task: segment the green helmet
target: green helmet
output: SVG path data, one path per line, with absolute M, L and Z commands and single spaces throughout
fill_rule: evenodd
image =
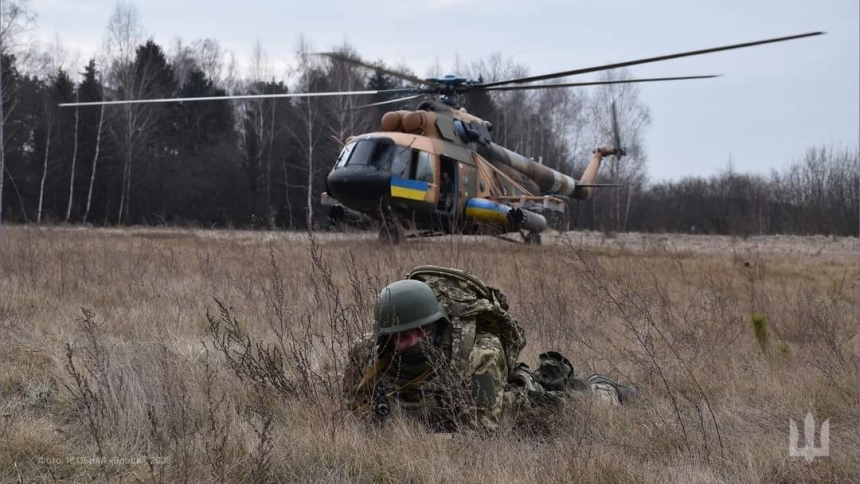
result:
M 448 320 L 447 315 L 443 307 L 437 299 L 432 289 L 426 284 L 420 281 L 407 279 L 394 282 L 381 291 L 378 297 L 374 313 L 377 327 L 376 331 L 377 335 L 388 335 L 421 327 L 443 319 Z

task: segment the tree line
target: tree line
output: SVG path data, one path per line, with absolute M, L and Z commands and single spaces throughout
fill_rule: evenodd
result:
M 618 189 L 621 197 L 631 201 L 629 210 L 623 211 L 621 223 L 615 223 L 613 212 L 615 205 L 610 197 L 597 200 L 589 206 L 575 207 L 576 225 L 581 228 L 609 231 L 620 230 L 652 232 L 751 235 L 781 234 L 857 236 L 860 217 L 860 154 L 857 149 L 837 149 L 822 146 L 808 149 L 801 158 L 780 171 L 775 170 L 768 175 L 739 174 L 730 167 L 720 173 L 707 177 L 688 177 L 680 180 L 653 183 L 641 190 Z
M 397 105 L 354 110 L 356 106 L 386 99 L 363 97 L 306 98 L 98 106 L 60 109 L 59 103 L 343 90 L 379 90 L 404 87 L 403 81 L 386 73 L 386 66 L 407 72 L 406 67 L 378 65 L 380 69 L 365 69 L 339 60 L 307 55 L 315 50 L 306 41 L 299 41 L 290 71 L 278 72 L 258 42 L 248 65 L 240 69 L 234 56 L 213 39 L 174 42 L 166 47 L 147 37 L 133 4 L 119 3 L 111 14 L 100 53 L 83 63 L 69 59 L 60 42 L 41 49 L 22 41 L 36 18 L 27 0 L 12 0 L 1 3 L 0 34 L 2 144 L 0 154 L 0 221 L 28 223 L 62 222 L 101 225 L 156 224 L 192 224 L 206 226 L 297 229 L 327 224 L 319 203 L 326 176 L 347 136 L 377 129 L 384 110 L 406 107 Z M 592 202 L 571 202 L 571 227 L 611 231 L 619 230 L 754 234 L 787 233 L 857 235 L 860 180 L 857 149 L 813 148 L 786 170 L 765 176 L 736 173 L 731 169 L 715 176 L 649 183 L 642 139 L 651 117 L 634 84 L 601 86 L 590 90 L 557 89 L 479 93 L 465 97 L 466 110 L 492 122 L 495 142 L 573 176 L 580 175 L 594 148 L 611 144 L 610 105 L 617 105 L 619 130 L 629 156 L 606 159 L 600 182 L 624 184 L 622 189 L 602 191 Z M 488 82 L 527 75 L 527 69 L 497 54 L 471 62 L 456 61 L 448 71 Z M 343 56 L 359 57 L 352 45 L 344 44 L 334 49 Z M 624 70 L 603 73 L 603 79 L 622 79 L 629 75 Z M 447 72 L 436 65 L 428 75 L 443 75 Z

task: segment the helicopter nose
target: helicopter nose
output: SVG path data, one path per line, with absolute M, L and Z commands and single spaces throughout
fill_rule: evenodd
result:
M 328 175 L 326 182 L 330 195 L 346 206 L 358 210 L 378 207 L 379 201 L 390 194 L 390 170 L 380 170 L 370 167 L 359 167 L 351 168 L 347 166 L 333 171 Z

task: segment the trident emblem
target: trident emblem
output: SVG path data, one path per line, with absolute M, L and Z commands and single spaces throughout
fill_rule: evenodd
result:
M 804 457 L 809 464 L 817 457 L 825 457 L 829 456 L 829 419 L 824 421 L 821 425 L 820 436 L 820 447 L 815 447 L 815 432 L 816 428 L 814 416 L 808 411 L 804 421 L 804 437 L 805 443 L 804 447 L 798 447 L 798 432 L 794 421 L 789 419 L 790 426 L 789 431 L 790 435 L 789 450 L 791 457 Z

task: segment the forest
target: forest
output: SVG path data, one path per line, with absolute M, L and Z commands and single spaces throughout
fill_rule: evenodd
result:
M 350 109 L 385 97 L 336 97 L 96 106 L 61 109 L 59 103 L 342 90 L 378 90 L 403 87 L 403 81 L 388 74 L 388 68 L 408 72 L 408 67 L 377 62 L 375 70 L 312 54 L 319 50 L 301 37 L 288 69 L 277 68 L 258 41 L 249 65 L 243 65 L 215 39 L 175 40 L 162 46 L 147 35 L 133 3 L 118 3 L 110 17 L 99 53 L 89 59 L 72 58 L 59 39 L 48 47 L 24 41 L 38 19 L 27 0 L 4 1 L 0 31 L 2 88 L 0 165 L 0 221 L 15 223 L 63 223 L 102 226 L 153 225 L 282 229 L 326 228 L 328 224 L 320 199 L 326 176 L 348 136 L 378 129 L 383 111 L 414 105 Z M 609 105 L 617 104 L 620 132 L 629 156 L 605 162 L 601 182 L 623 184 L 623 188 L 605 191 L 589 202 L 571 202 L 571 229 L 749 235 L 762 234 L 857 235 L 860 203 L 860 152 L 857 147 L 813 146 L 768 175 L 740 173 L 730 166 L 718 174 L 667 181 L 649 179 L 644 141 L 651 118 L 634 85 L 603 85 L 590 90 L 558 89 L 480 93 L 465 98 L 466 110 L 493 123 L 495 142 L 572 176 L 580 176 L 592 150 L 610 141 Z M 459 60 L 444 69 L 437 63 L 427 75 L 443 75 L 449 71 L 485 82 L 527 75 L 527 68 L 497 54 L 470 61 Z M 354 47 L 345 43 L 332 49 L 343 56 L 361 58 Z M 604 73 L 602 80 L 622 79 L 630 75 L 624 69 Z

